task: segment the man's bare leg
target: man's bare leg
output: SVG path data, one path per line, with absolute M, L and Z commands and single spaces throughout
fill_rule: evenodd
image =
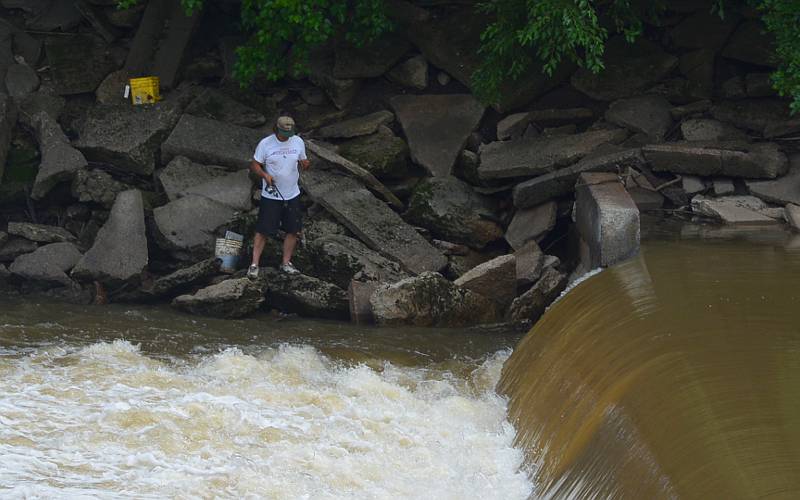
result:
M 260 262 L 260 258 L 264 248 L 267 240 L 267 236 L 256 231 L 254 238 L 252 264 L 258 266 Z
M 298 235 L 295 233 L 287 233 L 284 240 L 283 245 L 283 253 L 282 264 L 286 264 L 290 262 L 297 244 L 298 239 Z

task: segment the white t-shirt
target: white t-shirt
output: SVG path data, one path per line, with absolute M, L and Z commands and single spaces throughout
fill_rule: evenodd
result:
M 296 135 L 283 142 L 279 141 L 273 133 L 259 142 L 254 155 L 254 160 L 263 165 L 267 173 L 274 178 L 274 183 L 281 195 L 271 196 L 266 192 L 266 181 L 262 178 L 262 197 L 279 200 L 289 200 L 300 195 L 300 189 L 298 184 L 299 176 L 298 161 L 307 159 L 304 141 Z

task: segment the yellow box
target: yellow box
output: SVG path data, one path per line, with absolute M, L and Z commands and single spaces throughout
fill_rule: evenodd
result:
M 130 93 L 132 104 L 136 105 L 145 104 L 153 104 L 161 100 L 159 92 L 160 83 L 158 77 L 143 77 L 130 79 Z

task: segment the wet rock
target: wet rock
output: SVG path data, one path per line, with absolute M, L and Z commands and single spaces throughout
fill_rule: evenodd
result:
M 293 260 L 304 273 L 334 284 L 343 289 L 347 289 L 351 280 L 357 276 L 361 280 L 380 282 L 395 282 L 407 277 L 408 273 L 402 270 L 399 264 L 382 256 L 354 238 L 339 234 L 330 234 L 325 236 L 314 238 L 304 246 L 298 249 Z
M 454 177 L 436 178 L 423 179 L 415 188 L 409 201 L 409 207 L 404 216 L 410 223 L 428 228 L 435 237 L 467 245 L 478 249 L 482 248 L 488 243 L 502 237 L 502 228 L 494 221 L 496 217 L 493 204 L 489 199 L 477 194 L 469 185 Z
M 240 171 L 227 174 L 188 188 L 180 194 L 183 196 L 201 196 L 222 204 L 232 209 L 240 211 L 246 211 L 252 209 L 252 200 L 253 184 L 247 170 L 240 170 Z
M 41 246 L 31 253 L 25 254 L 16 258 L 9 268 L 10 272 L 21 280 L 37 282 L 42 285 L 71 286 L 72 282 L 66 272 L 73 268 L 81 258 L 82 254 L 74 244 L 67 242 L 60 242 Z
M 641 151 L 655 172 L 667 172 L 705 176 L 718 176 L 756 178 L 774 178 L 787 172 L 788 161 L 786 157 L 774 143 L 755 143 L 751 144 L 738 142 L 726 143 L 702 143 L 680 142 L 676 143 L 644 146 Z
M 158 159 L 159 147 L 175 125 L 180 115 L 179 109 L 168 105 L 157 104 L 152 106 L 96 106 L 90 110 L 79 133 L 81 138 L 74 144 L 89 160 L 108 164 L 122 171 L 142 175 L 152 175 Z
M 640 233 L 639 210 L 621 183 L 617 175 L 604 173 L 582 173 L 576 185 L 575 219 L 579 234 L 588 247 L 588 258 L 585 262 L 589 270 L 601 266 L 609 266 L 633 256 L 639 251 Z
M 493 301 L 471 291 L 458 287 L 437 273 L 425 272 L 418 276 L 405 279 L 393 284 L 382 286 L 375 291 L 370 300 L 376 321 L 379 325 L 401 325 L 455 327 L 494 322 L 497 317 L 496 306 Z
M 342 139 L 368 135 L 376 132 L 381 125 L 389 125 L 394 119 L 394 115 L 388 111 L 383 110 L 377 112 L 343 121 L 335 124 L 324 127 L 318 130 L 316 135 L 322 138 L 329 139 L 331 138 Z
M 162 162 L 168 162 L 177 156 L 183 156 L 198 163 L 206 165 L 220 165 L 234 169 L 240 169 L 247 168 L 252 160 L 253 154 L 258 143 L 264 136 L 263 132 L 191 115 L 184 114 L 167 139 L 161 146 Z
M 555 226 L 557 206 L 556 202 L 547 202 L 536 207 L 518 210 L 515 214 L 505 234 L 505 239 L 513 249 L 521 249 L 525 243 L 531 240 L 537 240 L 545 235 Z
M 215 179 L 222 177 L 230 173 L 222 167 L 198 164 L 182 156 L 177 156 L 163 169 L 157 172 L 156 176 L 169 200 L 173 201 L 179 198 L 191 187 L 211 182 Z
M 484 112 L 484 106 L 469 94 L 452 94 L 450 95 L 401 95 L 391 98 L 390 102 L 407 138 L 413 161 L 422 166 L 434 176 L 446 176 L 450 175 L 457 156 L 464 147 L 471 132 L 477 127 Z
M 178 293 L 203 285 L 212 277 L 219 272 L 220 261 L 214 258 L 209 258 L 185 268 L 180 269 L 168 275 L 159 278 L 154 281 L 152 287 L 148 291 L 155 296 L 173 296 Z
M 618 100 L 612 103 L 606 113 L 605 118 L 610 122 L 635 132 L 643 133 L 656 142 L 663 141 L 672 124 L 671 111 L 672 106 L 665 98 L 658 96 L 640 96 L 631 98 Z
M 21 255 L 33 252 L 38 248 L 38 244 L 27 239 L 10 237 L 4 244 L 0 245 L 0 262 L 11 262 Z
M 495 301 L 502 307 L 507 307 L 516 296 L 517 285 L 516 260 L 514 255 L 504 255 L 483 263 L 460 276 L 453 284 L 482 295 Z
M 639 148 L 635 148 L 606 154 L 588 156 L 572 166 L 556 170 L 519 184 L 513 189 L 513 197 L 514 205 L 518 208 L 529 208 L 570 193 L 574 191 L 576 181 L 582 172 L 612 172 L 623 171 L 628 167 L 639 167 L 645 163 Z
M 415 273 L 431 270 L 441 270 L 447 263 L 446 258 L 385 204 L 379 200 L 352 178 L 319 169 L 312 169 L 303 173 L 301 180 L 302 186 L 308 195 L 333 215 L 362 241 L 370 247 L 383 255 L 400 263 L 405 270 Z
M 541 276 L 544 266 L 544 255 L 535 239 L 526 243 L 514 252 L 516 284 L 517 290 L 526 290 L 532 286 Z
M 93 245 L 73 269 L 72 276 L 81 281 L 96 281 L 116 285 L 124 282 L 137 281 L 148 263 L 148 255 L 147 240 L 145 232 L 144 211 L 142 196 L 138 190 L 132 189 L 118 195 L 107 220 L 98 233 Z
M 399 64 L 387 73 L 387 78 L 393 82 L 403 86 L 419 90 L 425 89 L 428 85 L 428 64 L 424 56 L 419 55 L 409 59 L 404 62 Z
M 712 181 L 712 185 L 713 191 L 715 196 L 722 196 L 731 195 L 735 193 L 735 188 L 732 180 L 727 178 L 714 178 Z
M 182 260 L 207 257 L 213 250 L 215 231 L 233 218 L 236 212 L 232 208 L 210 199 L 202 196 L 191 195 L 180 198 L 154 210 L 154 219 L 157 238 L 157 243 L 164 249 L 172 252 L 174 256 Z
M 349 303 L 346 291 L 332 284 L 304 274 L 290 274 L 271 268 L 261 268 L 260 275 L 266 280 L 266 297 L 268 305 L 283 312 L 296 313 L 302 316 L 345 320 L 349 318 Z
M 800 205 L 800 155 L 795 154 L 790 157 L 790 167 L 788 173 L 784 176 L 774 180 L 768 181 L 755 181 L 749 180 L 745 181 L 748 188 L 751 194 L 767 202 L 784 205 L 782 204 L 792 203 Z
M 544 270 L 540 279 L 526 292 L 513 301 L 507 313 L 507 320 L 516 322 L 525 321 L 535 322 L 543 315 L 546 309 L 559 295 L 566 288 L 567 282 L 567 276 L 552 267 L 549 267 Z
M 742 140 L 746 139 L 746 134 L 730 125 L 717 120 L 700 118 L 702 119 L 692 119 L 684 121 L 681 125 L 681 131 L 685 140 L 690 141 L 715 141 Z
M 479 174 L 482 179 L 495 179 L 536 176 L 549 172 L 557 168 L 571 165 L 590 153 L 598 146 L 607 142 L 618 143 L 627 138 L 627 132 L 621 129 L 592 131 L 569 136 L 543 137 L 497 142 L 481 146 Z
M 31 67 L 26 64 L 15 64 L 8 68 L 5 78 L 5 83 L 9 94 L 12 98 L 19 99 L 23 98 L 36 90 L 39 86 L 39 77 Z
M 72 195 L 83 203 L 91 202 L 99 204 L 110 209 L 116 199 L 118 194 L 129 189 L 129 186 L 118 181 L 105 171 L 98 169 L 91 170 L 79 169 L 76 173 L 71 186 Z
M 31 223 L 13 222 L 8 223 L 8 234 L 21 237 L 39 243 L 74 242 L 76 237 L 68 231 L 61 227 L 44 225 Z
M 175 298 L 172 302 L 173 307 L 195 314 L 227 318 L 236 318 L 246 316 L 257 311 L 264 301 L 263 283 L 250 280 L 246 278 L 226 280 L 218 284 L 212 285 L 200 290 L 193 295 L 182 295 Z
M 793 204 L 788 204 L 785 208 L 785 217 L 788 222 L 795 230 L 800 231 L 800 206 Z
M 727 224 L 744 224 L 749 225 L 774 224 L 775 220 L 760 212 L 767 207 L 760 199 L 750 196 L 731 196 L 720 198 L 708 198 L 702 195 L 697 195 L 691 200 L 692 210 L 697 213 L 720 220 Z
M 750 20 L 740 24 L 728 42 L 722 53 L 723 57 L 756 65 L 777 67 L 777 62 L 775 51 L 775 41 L 773 36 L 767 32 L 766 28 L 760 21 Z
M 38 200 L 44 198 L 56 184 L 74 179 L 77 172 L 87 166 L 87 161 L 81 152 L 71 146 L 60 127 L 52 117 L 44 112 L 40 112 L 33 117 L 33 122 L 41 153 L 41 162 L 31 193 L 31 197 Z
M 185 112 L 192 115 L 215 120 L 243 127 L 257 127 L 266 123 L 266 117 L 259 112 L 235 100 L 223 93 L 214 89 L 206 89 L 190 103 Z
M 407 39 L 396 32 L 388 33 L 361 47 L 357 47 L 345 42 L 336 47 L 335 62 L 333 69 L 333 77 L 340 79 L 373 78 L 381 76 L 394 66 L 397 62 L 410 48 L 410 44 Z
M 409 150 L 407 144 L 387 127 L 381 125 L 374 134 L 357 138 L 341 143 L 339 151 L 342 156 L 358 164 L 379 179 L 403 179 L 409 175 Z
M 635 95 L 667 76 L 678 64 L 677 58 L 664 52 L 661 48 L 645 39 L 639 39 L 636 44 L 629 44 L 620 35 L 609 40 L 606 47 L 604 57 L 605 69 L 597 75 L 587 69 L 581 68 L 572 76 L 571 83 L 579 91 L 596 100 L 611 101 Z

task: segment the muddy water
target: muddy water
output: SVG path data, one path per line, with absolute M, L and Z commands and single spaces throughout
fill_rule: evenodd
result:
M 685 228 L 683 232 L 706 240 L 649 241 L 642 250 L 641 256 L 586 280 L 557 302 L 516 348 L 504 367 L 499 390 L 510 396 L 510 419 L 518 429 L 517 444 L 525 449 L 535 485 L 533 496 L 540 498 L 800 498 L 800 244 L 787 234 L 724 232 Z
M 268 316 L 240 321 L 219 321 L 194 318 L 158 308 L 80 307 L 4 300 L 0 305 L 0 497 L 201 498 L 527 498 L 532 484 L 522 468 L 523 452 L 513 446 L 515 431 L 507 420 L 506 401 L 494 391 L 503 364 L 516 338 L 447 331 L 357 329 L 344 324 L 276 319 Z

